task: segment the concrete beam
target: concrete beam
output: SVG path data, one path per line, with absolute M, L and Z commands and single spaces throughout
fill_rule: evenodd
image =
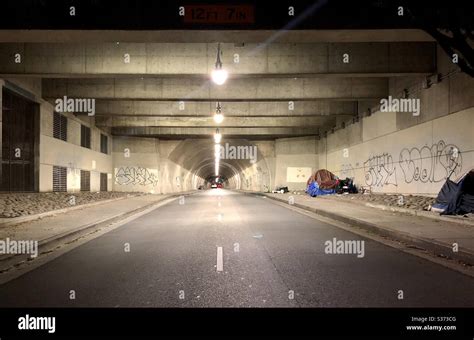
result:
M 96 117 L 95 121 L 97 126 L 102 127 L 194 127 L 204 127 L 215 128 L 216 126 L 212 116 L 208 115 L 207 117 Z M 318 127 L 330 124 L 334 125 L 337 118 L 329 116 L 296 116 L 294 117 L 226 117 L 219 127 L 231 127 L 235 128 L 242 127 Z
M 190 43 L 213 43 L 217 42 L 230 43 L 238 42 L 257 43 L 270 41 L 279 42 L 302 43 L 329 42 L 431 42 L 435 40 L 423 30 L 417 29 L 358 29 L 356 30 L 235 30 L 143 30 L 136 31 L 126 30 L 0 30 L 0 42 L 39 42 L 43 43 L 120 42 L 134 42 L 165 43 L 169 42 Z
M 176 139 L 185 138 L 209 138 L 211 141 L 216 129 L 215 127 L 166 127 L 115 127 L 111 129 L 113 135 L 129 136 L 152 137 Z M 228 138 L 265 139 L 271 139 L 285 137 L 319 135 L 319 128 L 315 127 L 272 127 L 260 128 L 246 127 L 240 128 L 219 128 L 220 132 L 223 136 L 223 139 Z
M 341 102 L 320 100 L 322 101 L 299 101 L 291 103 L 287 102 L 221 102 L 222 113 L 227 117 L 232 116 L 241 117 L 250 116 L 265 117 L 284 116 L 345 115 L 357 115 L 359 106 L 357 101 L 347 101 Z M 215 112 L 216 102 L 205 102 L 187 101 L 181 106 L 179 101 L 151 101 L 103 100 L 96 100 L 96 116 L 141 116 L 186 117 L 207 117 Z
M 91 43 L 76 44 L 29 43 L 0 44 L 0 76 L 38 76 L 51 78 L 58 77 L 79 77 L 160 76 L 173 76 L 208 75 L 214 67 L 216 59 L 217 45 L 205 43 Z M 385 76 L 432 74 L 436 68 L 436 44 L 429 42 L 404 42 L 400 43 L 324 43 L 302 44 L 283 43 L 241 44 L 225 43 L 221 45 L 223 53 L 222 62 L 232 76 L 281 75 L 291 77 L 307 75 Z M 16 58 L 17 54 L 22 55 L 20 64 Z
M 285 79 L 272 78 L 258 79 L 229 79 L 225 85 L 219 86 L 207 81 L 201 81 L 186 79 L 149 78 L 139 79 L 42 79 L 43 98 L 61 98 L 65 96 L 82 98 L 134 100 L 152 100 L 173 101 L 177 100 L 216 101 L 279 101 L 302 100 L 316 100 L 320 99 L 349 101 L 379 99 L 388 95 L 388 79 L 384 78 L 307 78 Z

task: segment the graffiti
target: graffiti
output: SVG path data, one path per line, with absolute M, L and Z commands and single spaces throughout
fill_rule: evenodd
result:
M 343 178 L 353 178 L 355 177 L 353 165 L 349 163 L 345 163 L 341 165 L 340 173 L 340 177 Z
M 403 173 L 405 182 L 410 184 L 414 181 L 419 181 L 423 183 L 432 182 L 439 182 L 443 181 L 450 175 L 453 170 L 455 174 L 459 174 L 462 167 L 462 158 L 458 148 L 454 145 L 450 144 L 446 144 L 442 139 L 436 143 L 430 146 L 424 146 L 421 148 L 405 148 L 400 152 L 399 161 L 400 167 Z
M 365 182 L 369 186 L 381 187 L 387 185 L 392 185 L 397 186 L 397 175 L 402 177 L 405 183 L 409 184 L 413 182 L 430 183 L 442 182 L 452 173 L 459 175 L 462 169 L 462 156 L 458 147 L 453 144 L 446 144 L 444 140 L 440 140 L 430 146 L 426 145 L 420 148 L 415 147 L 411 148 L 405 148 L 400 151 L 398 163 L 399 171 L 393 159 L 392 155 L 388 153 L 372 156 L 363 163 L 364 169 Z M 348 164 L 341 165 L 341 175 L 346 176 L 350 169 Z
M 364 171 L 365 181 L 367 185 L 372 186 L 377 186 L 392 185 L 397 186 L 396 172 L 396 168 L 391 155 L 387 153 L 383 153 L 383 154 L 372 156 L 364 162 Z
M 119 185 L 139 185 L 146 186 L 144 185 L 158 186 L 158 171 L 154 169 L 149 169 L 141 167 L 121 167 L 115 169 L 115 182 Z

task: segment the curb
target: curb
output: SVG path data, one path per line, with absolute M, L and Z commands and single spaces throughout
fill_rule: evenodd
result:
M 151 208 L 156 205 L 167 204 L 181 196 L 188 196 L 193 194 L 196 192 L 185 192 L 183 193 L 178 193 L 166 195 L 163 195 L 163 199 L 137 208 L 133 210 L 121 213 L 114 216 L 90 223 L 62 233 L 54 235 L 38 241 L 38 255 L 41 254 L 41 249 L 55 242 L 68 240 L 70 242 L 103 226 L 118 222 L 122 220 Z M 31 257 L 27 254 L 7 254 L 0 256 L 0 264 L 15 259 L 15 263 L 18 263 Z M 4 268 L 0 268 L 0 274 Z M 9 265 L 14 265 L 13 263 Z
M 108 203 L 134 197 L 140 196 L 138 193 L 133 195 L 110 199 L 97 201 L 65 208 L 57 209 L 37 214 L 30 215 L 12 218 L 0 218 L 0 220 L 6 220 L 1 222 L 0 223 L 0 228 L 9 227 L 43 218 L 76 210 L 106 203 Z
M 466 220 L 459 218 L 447 217 L 434 214 L 427 211 L 410 209 L 406 208 L 396 207 L 380 204 L 375 204 L 368 202 L 364 203 L 356 201 L 350 200 L 342 200 L 341 201 L 353 204 L 360 205 L 385 211 L 398 212 L 431 219 L 436 221 L 454 223 L 470 227 L 474 227 L 474 220 Z M 323 199 L 330 200 L 335 202 L 339 202 L 339 200 L 328 197 Z
M 314 208 L 298 203 L 290 205 L 301 209 L 315 213 L 322 216 L 354 226 L 355 226 L 370 232 L 399 241 L 409 243 L 418 247 L 432 252 L 441 257 L 455 259 L 470 265 L 474 265 L 474 254 L 461 250 L 456 253 L 452 251 L 451 245 L 440 243 L 433 240 L 414 236 L 406 233 L 387 229 L 366 221 L 337 214 L 321 209 Z M 245 193 L 257 196 L 262 196 L 270 199 L 288 204 L 287 200 L 266 195 L 262 193 Z

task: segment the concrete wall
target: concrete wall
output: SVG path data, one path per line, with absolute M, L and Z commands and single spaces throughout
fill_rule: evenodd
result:
M 241 189 L 255 191 L 269 191 L 273 190 L 278 186 L 288 186 L 290 190 L 302 190 L 306 188 L 306 183 L 307 179 L 318 167 L 319 160 L 318 153 L 318 141 L 316 137 L 299 137 L 295 138 L 286 138 L 276 139 L 275 141 L 253 142 L 258 148 L 260 157 L 258 162 L 245 168 L 239 173 L 238 177 L 241 184 Z
M 357 185 L 371 187 L 374 192 L 436 194 L 451 171 L 455 168 L 453 178 L 460 175 L 474 166 L 474 90 L 474 79 L 458 71 L 440 49 L 438 49 L 438 73 L 444 75 L 440 82 L 423 89 L 422 78 L 391 78 L 389 94 L 400 99 L 403 88 L 409 88 L 409 98 L 420 99 L 420 114 L 416 116 L 408 112 L 380 112 L 379 108 L 375 113 L 330 134 L 319 142 L 319 163 L 321 168 L 326 168 L 341 177 L 354 177 Z
M 277 139 L 275 143 L 275 152 L 276 156 L 275 167 L 275 186 L 283 185 L 288 186 L 290 190 L 301 190 L 306 188 L 306 182 L 308 178 L 318 167 L 319 160 L 317 155 L 318 149 L 318 140 L 314 137 L 302 137 L 300 138 L 293 138 Z
M 436 194 L 449 174 L 454 168 L 454 178 L 474 166 L 474 107 L 401 130 L 397 130 L 396 113 L 377 112 L 373 116 L 364 118 L 362 122 L 352 125 L 351 129 L 360 131 L 360 140 L 349 140 L 346 129 L 340 130 L 321 141 L 320 152 L 320 166 L 330 170 L 340 177 L 354 177 L 357 185 L 370 187 L 374 192 Z M 455 169 L 455 163 L 459 164 Z
M 180 165 L 175 163 L 169 159 L 170 153 L 179 145 L 180 141 L 166 141 L 153 138 L 125 137 L 114 137 L 113 154 L 114 174 L 113 179 L 114 183 L 113 187 L 115 191 L 136 191 L 152 193 L 170 193 L 187 191 L 195 189 L 204 182 L 202 179 L 197 179 L 195 175 Z
M 237 174 L 236 174 L 232 180 L 232 188 L 245 190 L 267 192 L 272 190 L 275 184 L 275 164 L 276 160 L 275 155 L 275 141 L 250 141 L 250 145 L 256 145 L 258 157 L 255 163 L 250 163 L 242 162 L 243 166 L 242 170 Z
M 170 140 L 166 141 L 160 141 L 160 146 L 159 151 L 162 158 L 160 164 L 161 192 L 165 193 L 187 191 L 196 189 L 199 184 L 203 183 L 203 179 L 198 179 L 195 175 L 181 165 L 174 162 L 169 159 L 169 156 L 180 143 L 182 141 L 176 140 Z
M 69 191 L 80 191 L 80 170 L 85 170 L 90 171 L 91 191 L 100 191 L 100 173 L 107 173 L 108 181 L 108 190 L 112 190 L 112 166 L 111 147 L 112 143 L 111 136 L 95 127 L 92 118 L 86 117 L 80 119 L 70 114 L 64 114 L 68 119 L 68 135 L 67 142 L 57 139 L 53 137 L 53 107 L 49 104 L 43 104 L 40 111 L 41 118 L 40 153 L 40 191 L 52 191 L 52 170 L 54 165 L 67 167 L 68 171 L 67 186 Z M 81 124 L 91 127 L 91 149 L 80 146 L 80 134 Z M 108 136 L 108 154 L 100 153 L 100 134 L 102 133 Z
M 113 160 L 113 187 L 114 191 L 128 191 L 133 192 L 138 191 L 154 193 L 159 191 L 159 167 L 160 157 L 158 151 L 158 140 L 151 138 L 132 138 L 123 137 L 114 139 L 112 154 Z
M 94 124 L 94 119 L 90 117 L 77 117 L 72 114 L 64 113 L 68 120 L 67 141 L 62 141 L 53 137 L 53 118 L 54 106 L 41 98 L 41 79 L 15 78 L 16 79 L 6 79 L 31 94 L 40 105 L 40 125 L 39 180 L 39 191 L 44 192 L 53 191 L 53 166 L 61 166 L 67 168 L 67 191 L 74 192 L 80 190 L 80 170 L 87 170 L 91 172 L 91 191 L 100 191 L 100 173 L 108 173 L 108 190 L 112 190 L 112 159 L 111 155 L 112 137 L 106 132 L 98 129 Z M 82 124 L 91 127 L 91 149 L 85 148 L 80 146 L 80 125 Z M 100 153 L 100 134 L 102 133 L 108 136 L 108 154 Z
M 423 77 L 392 77 L 389 82 L 389 95 L 400 99 L 405 88 L 409 89 L 409 98 L 420 99 L 420 112 L 418 116 L 410 112 L 381 112 L 379 102 L 359 102 L 360 119 L 356 122 L 339 120 L 334 132 L 319 140 L 310 137 L 278 139 L 275 142 L 275 154 L 271 168 L 274 174 L 273 186 L 286 185 L 292 190 L 304 189 L 306 185 L 305 172 L 326 168 L 343 178 L 352 176 L 358 186 L 370 187 L 374 192 L 425 194 L 437 194 L 449 174 L 454 170 L 452 177 L 456 178 L 474 166 L 474 85 L 474 79 L 460 72 L 442 50 L 438 47 L 437 52 L 438 72 L 442 77 L 438 83 L 434 83 L 428 88 L 423 87 Z M 244 188 L 260 191 L 254 174 L 253 184 Z M 249 168 L 243 172 L 246 177 L 251 177 Z M 367 108 L 372 108 L 372 115 L 366 116 Z

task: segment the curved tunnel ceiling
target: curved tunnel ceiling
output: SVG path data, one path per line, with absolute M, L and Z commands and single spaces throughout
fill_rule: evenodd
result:
M 211 138 L 207 139 L 188 139 L 181 141 L 169 155 L 170 160 L 186 169 L 192 173 L 204 179 L 208 178 L 215 175 L 214 158 L 214 141 Z M 252 165 L 249 159 L 220 159 L 220 166 L 219 175 L 228 179 L 240 173 Z M 229 146 L 255 146 L 247 140 L 243 139 L 222 140 L 221 145 L 229 144 Z M 263 155 L 259 152 L 257 147 L 257 160 L 263 159 Z

